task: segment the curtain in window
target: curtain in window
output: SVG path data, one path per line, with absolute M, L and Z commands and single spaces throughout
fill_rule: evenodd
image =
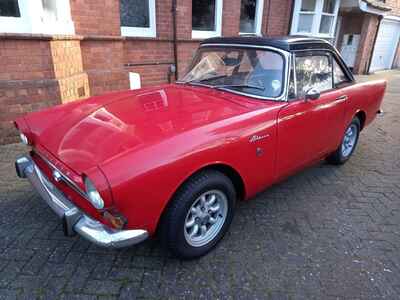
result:
M 192 30 L 212 31 L 216 30 L 215 29 L 215 8 L 216 10 L 215 0 L 192 0 Z
M 18 0 L 0 0 L 0 16 L 7 17 L 20 17 L 20 11 L 19 9 Z
M 150 27 L 149 12 L 149 0 L 120 0 L 120 6 L 121 26 L 130 27 L 144 27 L 142 28 Z
M 256 12 L 257 4 L 257 0 L 242 0 L 241 4 L 240 25 L 240 32 L 245 33 L 253 33 L 256 31 L 255 24 Z

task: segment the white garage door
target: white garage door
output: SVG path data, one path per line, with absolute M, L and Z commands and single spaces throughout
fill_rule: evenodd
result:
M 400 22 L 395 20 L 383 19 L 381 24 L 379 30 L 370 67 L 370 72 L 387 69 L 391 68 L 399 40 L 400 36 Z

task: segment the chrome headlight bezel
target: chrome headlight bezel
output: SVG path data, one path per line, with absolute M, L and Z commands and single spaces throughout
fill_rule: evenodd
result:
M 85 177 L 84 181 L 86 193 L 88 199 L 91 204 L 97 209 L 103 209 L 104 207 L 104 201 L 92 182 L 88 177 Z

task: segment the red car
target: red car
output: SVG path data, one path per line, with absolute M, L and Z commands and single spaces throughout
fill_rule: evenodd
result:
M 379 112 L 386 85 L 385 81 L 357 83 L 335 48 L 324 40 L 301 37 L 268 38 L 243 36 L 232 38 L 211 38 L 202 43 L 186 75 L 174 84 L 108 94 L 70 103 L 27 115 L 15 121 L 23 142 L 31 147 L 29 154 L 19 157 L 15 163 L 18 176 L 28 179 L 52 209 L 61 217 L 66 235 L 78 234 L 99 245 L 109 247 L 123 247 L 138 243 L 157 233 L 165 245 L 176 255 L 183 258 L 194 258 L 205 254 L 215 246 L 228 229 L 233 217 L 236 201 L 249 199 L 257 193 L 301 169 L 324 158 L 329 162 L 337 165 L 345 163 L 354 152 L 361 130 L 371 123 Z

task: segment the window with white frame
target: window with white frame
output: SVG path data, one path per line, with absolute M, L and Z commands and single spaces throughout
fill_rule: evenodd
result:
M 240 24 L 240 34 L 261 34 L 261 30 L 263 10 L 264 0 L 243 0 L 241 1 Z
M 339 8 L 340 0 L 296 0 L 295 2 L 291 32 L 293 34 L 302 34 L 321 37 L 324 38 L 333 38 Z
M 221 35 L 222 23 L 222 4 L 223 0 L 192 0 L 192 38 L 198 39 L 202 39 Z
M 45 34 L 75 34 L 74 26 L 71 17 L 69 0 L 0 0 L 0 33 L 22 33 Z
M 4 0 L 0 1 L 0 16 L 3 17 L 20 17 L 20 13 L 19 9 L 18 0 Z
M 120 10 L 121 32 L 122 36 L 145 37 L 156 37 L 156 17 L 155 0 L 120 0 Z

